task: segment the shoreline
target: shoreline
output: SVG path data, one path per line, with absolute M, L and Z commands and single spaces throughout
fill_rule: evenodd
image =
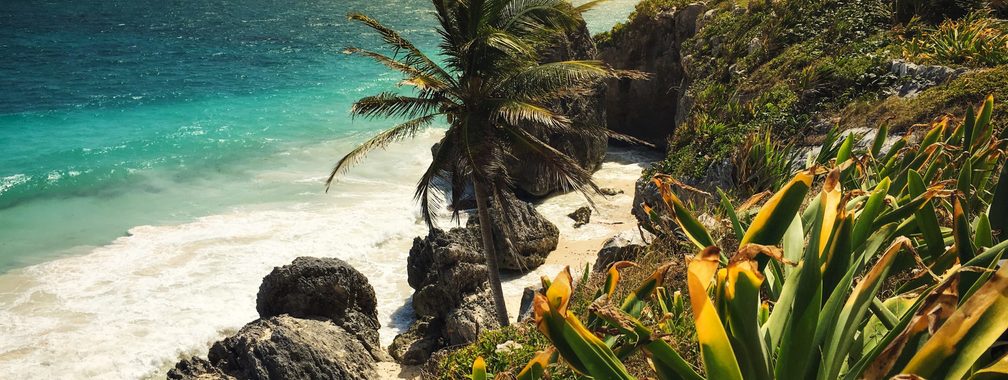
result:
M 631 212 L 635 184 L 642 171 L 654 158 L 649 151 L 610 147 L 600 169 L 594 173 L 593 177 L 600 188 L 616 189 L 617 194 L 612 196 L 592 195 L 595 205 L 589 223 L 579 228 L 573 227 L 574 221 L 566 215 L 582 206 L 590 205 L 581 193 L 568 193 L 551 196 L 536 204 L 536 210 L 560 229 L 557 248 L 548 255 L 544 264 L 526 274 L 506 276 L 503 280 L 503 288 L 510 320 L 513 324 L 518 315 L 524 288 L 537 285 L 541 276 L 553 277 L 566 266 L 570 267 L 576 278 L 584 270 L 585 264 L 594 265 L 598 252 L 609 238 L 626 231 L 637 234 L 636 221 Z M 405 366 L 392 362 L 382 362 L 376 367 L 381 379 L 418 379 L 421 373 L 420 366 Z

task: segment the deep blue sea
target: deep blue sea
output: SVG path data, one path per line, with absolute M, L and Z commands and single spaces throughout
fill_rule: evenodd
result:
M 354 99 L 393 88 L 400 78 L 368 60 L 342 53 L 345 47 L 379 48 L 377 35 L 346 19 L 347 12 L 360 11 L 381 20 L 432 54 L 437 42 L 429 3 L 421 0 L 244 0 L 2 0 L 0 12 L 0 338 L 0 373 L 22 378 L 138 378 L 157 372 L 180 355 L 205 350 L 204 344 L 255 316 L 247 303 L 265 269 L 311 254 L 343 257 L 377 277 L 389 271 L 389 284 L 375 284 L 378 294 L 409 295 L 400 274 L 410 238 L 423 232 L 410 191 L 441 131 L 436 126 L 416 140 L 375 155 L 326 195 L 322 183 L 332 163 L 355 145 L 390 122 L 351 120 L 347 114 Z M 636 0 L 615 0 L 585 16 L 593 32 L 601 32 L 627 16 Z M 396 255 L 361 257 L 377 247 L 396 250 Z M 388 319 L 398 309 L 381 310 Z

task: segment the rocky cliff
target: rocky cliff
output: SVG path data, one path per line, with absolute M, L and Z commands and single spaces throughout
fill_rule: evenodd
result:
M 632 20 L 604 36 L 599 48 L 599 58 L 614 68 L 646 72 L 652 76 L 649 80 L 635 80 L 625 79 L 609 81 L 605 94 L 605 107 L 608 126 L 613 131 L 639 138 L 661 147 L 666 147 L 668 137 L 682 120 L 689 107 L 683 92 L 689 85 L 688 74 L 681 55 L 683 43 L 696 33 L 698 19 L 706 9 L 703 4 L 695 3 L 681 8 L 660 11 L 654 14 L 637 14 Z

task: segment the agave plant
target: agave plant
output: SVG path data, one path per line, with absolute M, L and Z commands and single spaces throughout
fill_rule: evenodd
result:
M 798 173 L 763 205 L 746 227 L 733 210 L 727 212 L 741 244 L 732 254 L 723 254 L 708 231 L 678 199 L 665 176 L 654 177 L 672 220 L 698 251 L 687 264 L 687 287 L 703 369 L 692 368 L 660 334 L 667 326 L 645 326 L 640 320 L 642 309 L 655 306 L 662 314 L 684 311 L 683 297 L 660 287 L 668 266 L 662 266 L 617 307 L 609 303 L 625 263 L 613 264 L 584 325 L 567 308 L 572 289 L 569 270 L 544 283 L 545 291 L 535 297 L 535 322 L 572 369 L 596 379 L 633 379 L 620 360 L 639 349 L 646 354 L 658 379 L 844 379 L 906 377 L 941 379 L 1008 377 L 1008 356 L 991 348 L 1008 327 L 1008 267 L 998 267 L 1008 245 L 993 233 L 994 220 L 1005 206 L 1008 176 L 1002 175 L 994 185 L 984 184 L 994 176 L 976 170 L 994 172 L 1000 161 L 1001 140 L 995 139 L 988 119 L 993 102 L 989 97 L 976 114 L 969 113 L 955 129 L 946 120 L 930 128 L 916 149 L 897 146 L 889 159 L 875 160 L 883 144 L 876 143 L 863 155 L 854 154 L 849 137 L 838 151 L 833 169 L 813 168 Z M 917 276 L 907 282 L 911 289 L 883 300 L 881 290 L 907 260 L 917 267 Z M 953 174 L 926 171 L 939 156 Z M 939 224 L 936 210 L 952 209 L 949 220 Z M 820 189 L 809 198 L 816 177 L 825 173 Z M 873 186 L 867 191 L 848 185 Z M 879 176 L 881 171 L 902 177 Z M 940 149 L 951 154 L 935 156 Z M 896 156 L 899 164 L 887 164 Z
M 910 59 L 929 63 L 950 64 L 964 64 L 974 66 L 994 66 L 1008 62 L 1008 35 L 1003 21 L 993 18 L 988 10 L 973 12 L 960 20 L 946 19 L 936 27 L 926 30 L 921 37 L 910 40 L 904 47 L 904 56 Z

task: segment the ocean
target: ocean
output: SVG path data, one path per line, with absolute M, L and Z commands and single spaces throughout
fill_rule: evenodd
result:
M 399 78 L 375 63 L 342 53 L 345 47 L 379 48 L 377 35 L 344 17 L 353 10 L 369 14 L 399 31 L 432 54 L 437 43 L 432 11 L 426 1 L 273 1 L 183 0 L 152 2 L 115 0 L 6 0 L 0 3 L 0 298 L 0 372 L 5 378 L 120 379 L 163 377 L 163 370 L 183 355 L 204 354 L 207 345 L 255 318 L 254 300 L 259 281 L 272 268 L 304 255 L 342 257 L 367 275 L 381 300 L 382 340 L 386 343 L 408 323 L 410 290 L 405 281 L 405 260 L 413 237 L 426 233 L 411 192 L 444 128 L 435 125 L 416 139 L 373 154 L 325 194 L 323 182 L 334 160 L 390 122 L 349 118 L 349 107 L 355 99 L 394 87 Z M 636 1 L 613 0 L 585 16 L 594 34 L 626 18 Z

